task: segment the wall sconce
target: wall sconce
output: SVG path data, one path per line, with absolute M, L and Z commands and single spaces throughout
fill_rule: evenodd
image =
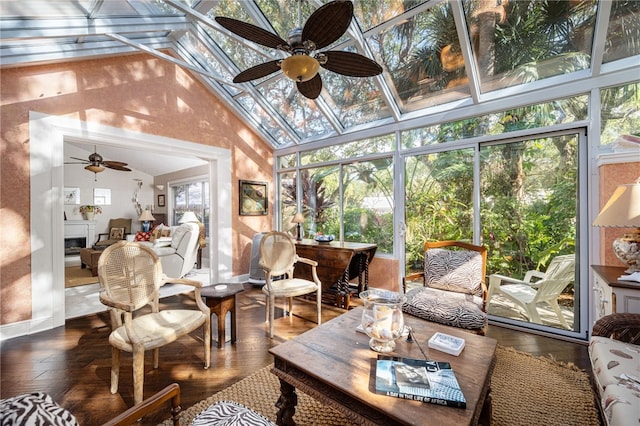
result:
M 614 192 L 593 223 L 594 226 L 607 227 L 632 228 L 638 228 L 635 230 L 625 234 L 621 237 L 616 238 L 613 243 L 613 248 L 615 255 L 629 268 L 624 272 L 631 273 L 640 271 L 640 178 L 633 184 L 619 185 Z
M 163 191 L 165 187 L 164 185 L 156 185 L 156 189 L 158 189 L 158 191 Z

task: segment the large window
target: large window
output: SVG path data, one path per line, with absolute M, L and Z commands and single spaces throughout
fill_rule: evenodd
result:
M 209 184 L 208 180 L 196 180 L 198 181 L 186 182 L 172 185 L 171 188 L 173 197 L 172 214 L 172 224 L 177 225 L 180 219 L 185 212 L 190 211 L 194 212 L 198 218 L 205 226 L 207 238 L 209 235 L 209 215 L 210 211 L 209 188 Z

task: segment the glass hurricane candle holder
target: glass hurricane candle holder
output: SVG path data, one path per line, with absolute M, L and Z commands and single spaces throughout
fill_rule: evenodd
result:
M 404 329 L 404 319 L 402 310 L 402 306 L 406 299 L 405 295 L 401 293 L 378 289 L 372 289 L 360 293 L 359 297 L 364 301 L 364 308 L 361 321 L 361 325 L 364 331 L 370 338 L 369 345 L 372 350 L 383 353 L 391 352 L 396 348 L 395 340 L 401 336 Z

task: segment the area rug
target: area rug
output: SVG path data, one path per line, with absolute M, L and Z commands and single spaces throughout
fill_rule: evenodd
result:
M 70 288 L 89 284 L 98 283 L 99 281 L 98 276 L 92 276 L 91 269 L 87 268 L 82 269 L 80 266 L 71 266 L 69 267 L 65 267 L 65 288 Z
M 493 412 L 492 425 L 546 425 L 553 424 L 564 425 L 599 426 L 598 412 L 595 406 L 588 374 L 571 365 L 562 364 L 545 357 L 536 357 L 508 348 L 497 346 L 497 361 L 492 380 L 492 402 Z M 238 402 L 253 409 L 275 422 L 277 409 L 274 405 L 274 395 L 279 395 L 279 381 L 270 371 L 272 366 L 268 366 L 191 407 L 182 412 L 180 420 L 181 425 L 189 425 L 195 416 L 216 401 L 225 400 Z M 298 405 L 294 419 L 298 425 L 344 426 L 353 424 L 337 411 L 320 403 L 302 392 L 298 391 Z M 161 425 L 170 426 L 171 422 L 167 420 Z

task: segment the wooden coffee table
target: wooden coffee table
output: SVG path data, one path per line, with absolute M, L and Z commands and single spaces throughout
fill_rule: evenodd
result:
M 355 423 L 373 425 L 404 425 L 417 424 L 450 425 L 477 424 L 481 418 L 483 424 L 490 424 L 491 412 L 490 382 L 495 363 L 496 340 L 457 329 L 428 322 L 405 314 L 405 322 L 413 328 L 415 336 L 431 360 L 450 362 L 467 402 L 466 410 L 381 395 L 374 392 L 374 373 L 372 366 L 377 358 L 377 353 L 369 349 L 367 335 L 356 331 L 363 309 L 359 307 L 271 349 L 270 353 L 274 356 L 274 367 L 272 371 L 281 381 L 281 395 L 276 404 L 279 408 L 277 423 L 281 425 L 295 425 L 293 418 L 297 401 L 296 388 L 339 411 Z M 464 338 L 466 342 L 465 348 L 458 357 L 427 348 L 427 340 L 437 331 Z M 416 358 L 423 358 L 416 343 L 410 343 L 400 338 L 392 355 Z

